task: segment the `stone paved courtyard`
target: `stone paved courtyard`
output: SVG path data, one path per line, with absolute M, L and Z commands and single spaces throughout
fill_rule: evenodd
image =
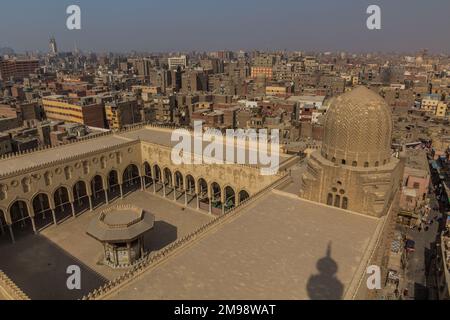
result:
M 229 220 L 183 250 L 165 260 L 162 264 L 150 269 L 107 298 L 111 299 L 272 299 L 343 299 L 367 251 L 371 240 L 379 223 L 378 219 L 303 200 L 290 193 L 279 191 L 273 191 L 242 210 L 236 217 Z
M 16 244 L 11 244 L 7 236 L 0 238 L 0 268 L 32 299 L 78 299 L 87 293 L 124 272 L 126 270 L 113 270 L 101 264 L 102 252 L 102 245 L 86 234 L 86 229 L 89 222 L 107 206 L 102 206 L 91 212 L 85 212 L 75 219 L 71 218 L 56 226 L 51 226 L 44 230 L 38 235 L 29 234 L 18 238 Z M 154 251 L 159 250 L 179 238 L 194 230 L 212 218 L 206 214 L 189 208 L 184 210 L 180 204 L 167 199 L 163 199 L 148 192 L 138 192 L 130 194 L 122 200 L 117 200 L 110 205 L 123 204 L 133 204 L 148 210 L 155 215 L 155 228 L 145 237 L 145 245 L 147 250 Z M 74 264 L 81 267 L 81 290 L 70 291 L 66 287 L 67 274 L 66 267 Z

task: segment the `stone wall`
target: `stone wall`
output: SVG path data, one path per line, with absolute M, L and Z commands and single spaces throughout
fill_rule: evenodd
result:
M 0 301 L 2 297 L 3 298 L 7 300 L 30 300 L 28 296 L 24 293 L 22 291 L 7 275 L 0 270 Z

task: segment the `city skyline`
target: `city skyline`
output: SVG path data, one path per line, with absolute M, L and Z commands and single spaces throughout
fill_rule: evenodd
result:
M 19 1 L 4 4 L 2 12 L 8 14 L 0 14 L 0 47 L 11 47 L 17 52 L 36 51 L 47 52 L 49 38 L 55 36 L 61 51 L 71 51 L 77 48 L 83 51 L 106 52 L 160 52 L 234 50 L 340 51 L 363 52 L 413 52 L 426 48 L 433 53 L 444 53 L 449 52 L 445 37 L 450 24 L 444 13 L 450 9 L 450 2 L 435 0 L 432 4 L 419 1 L 399 1 L 392 3 L 385 1 L 336 1 L 325 0 L 318 2 L 285 0 L 277 2 L 247 0 L 243 4 L 233 0 L 225 3 L 214 3 L 198 0 L 189 2 L 165 3 L 159 0 L 148 3 L 138 0 L 129 1 L 124 5 L 117 1 L 98 1 L 91 3 L 84 1 L 46 1 L 37 2 Z M 81 7 L 81 30 L 67 30 L 66 25 L 66 8 L 73 3 Z M 366 10 L 371 3 L 381 7 L 381 30 L 369 30 L 366 26 L 367 15 Z
M 0 305 L 6 300 L 168 300 L 148 310 L 176 317 L 217 318 L 263 315 L 286 319 L 283 300 L 450 300 L 450 51 L 447 44 L 449 1 L 321 0 L 170 1 L 42 0 L 38 2 L 19 0 L 2 3 L 0 14 Z

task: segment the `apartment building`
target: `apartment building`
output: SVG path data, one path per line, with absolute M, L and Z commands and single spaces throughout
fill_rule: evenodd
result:
M 12 78 L 15 79 L 22 79 L 27 77 L 31 74 L 36 72 L 39 67 L 39 61 L 36 59 L 5 59 L 5 60 L 0 57 L 0 78 L 3 80 L 8 80 Z
M 53 95 L 42 98 L 42 104 L 48 119 L 56 120 L 60 120 L 68 122 L 78 123 L 93 127 L 105 128 L 105 124 L 104 105 L 96 101 L 95 96 L 85 97 L 78 99 L 72 99 L 66 96 L 58 95 Z

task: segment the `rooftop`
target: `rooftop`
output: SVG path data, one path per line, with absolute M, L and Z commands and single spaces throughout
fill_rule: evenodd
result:
M 97 217 L 92 220 L 88 227 L 87 233 L 94 238 L 103 242 L 129 241 L 133 240 L 142 235 L 146 232 L 153 228 L 155 218 L 153 214 L 135 206 L 127 205 L 129 206 L 122 206 L 112 207 L 104 211 Z
M 415 170 L 413 171 L 419 171 L 415 174 L 422 172 L 422 175 L 429 176 L 430 174 L 429 164 L 425 150 L 407 149 L 406 152 L 407 155 L 406 160 L 405 167 L 405 171 L 412 171 L 411 169 Z
M 358 282 L 359 269 L 361 265 L 365 265 L 365 253 L 370 252 L 371 244 L 380 220 L 339 209 L 303 200 L 294 195 L 274 190 L 258 200 L 216 229 L 161 264 L 149 270 L 108 298 L 115 299 L 319 299 L 323 298 L 340 299 L 353 292 L 354 284 Z
M 116 136 L 111 135 L 66 145 L 55 148 L 46 149 L 32 153 L 22 155 L 18 157 L 8 158 L 0 160 L 0 176 L 8 174 L 18 170 L 22 170 L 33 167 L 46 164 L 55 161 L 68 159 L 81 154 L 95 151 L 123 143 L 129 142 L 129 140 Z
M 10 174 L 19 170 L 24 170 L 28 168 L 46 164 L 55 161 L 68 159 L 78 155 L 96 151 L 105 148 L 140 140 L 169 147 L 173 147 L 180 142 L 171 140 L 173 129 L 153 127 L 148 126 L 135 130 L 127 131 L 117 134 L 104 135 L 99 137 L 57 147 L 26 154 L 16 157 L 0 159 L 0 176 Z M 280 154 L 280 164 L 289 159 L 290 155 Z M 246 163 L 248 163 L 249 153 L 246 150 Z M 202 151 L 210 143 L 204 142 Z M 236 150 L 243 148 L 243 146 L 235 146 Z M 224 151 L 226 151 L 226 147 L 224 144 Z M 192 134 L 191 138 L 193 142 Z M 194 153 L 196 150 L 192 150 Z

